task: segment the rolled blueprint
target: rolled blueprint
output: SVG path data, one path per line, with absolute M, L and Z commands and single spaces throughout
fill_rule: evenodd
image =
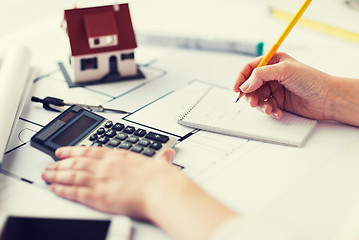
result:
M 30 63 L 31 53 L 25 46 L 16 46 L 9 49 L 0 68 L 0 143 L 0 167 L 6 147 L 8 141 L 12 130 L 16 123 L 23 105 L 23 96 L 29 86 L 28 82 L 29 82 L 28 76 L 30 69 Z

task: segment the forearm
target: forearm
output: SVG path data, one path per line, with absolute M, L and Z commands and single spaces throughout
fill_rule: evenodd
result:
M 329 117 L 329 120 L 333 120 L 345 123 L 356 126 L 359 126 L 359 79 L 343 78 L 335 77 L 331 77 L 331 89 L 329 94 L 328 99 L 331 99 L 330 103 L 328 106 L 331 110 L 331 117 Z
M 219 225 L 232 216 L 236 215 L 236 213 L 214 199 L 205 192 L 198 186 L 189 179 L 180 173 L 179 173 L 166 178 L 166 182 L 162 182 L 157 189 L 157 191 L 153 191 L 151 199 L 148 204 L 147 211 L 149 219 L 168 233 L 172 238 L 177 239 L 196 240 L 207 239 L 210 235 Z

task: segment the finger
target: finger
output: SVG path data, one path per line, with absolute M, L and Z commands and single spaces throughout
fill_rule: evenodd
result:
M 61 184 L 52 184 L 50 188 L 55 194 L 61 197 L 84 204 L 88 206 L 94 206 L 95 202 L 95 193 L 92 188 L 86 187 L 59 185 Z
M 248 102 L 252 108 L 254 108 L 258 106 L 260 98 L 259 100 L 259 96 L 258 96 L 254 93 L 250 93 L 245 95 L 246 97 L 247 102 Z
M 253 70 L 251 75 L 247 80 L 246 82 L 241 85 L 240 90 L 245 93 L 253 92 L 263 85 L 265 82 L 274 81 L 280 81 L 285 80 L 286 76 L 281 73 L 286 72 L 284 69 L 286 67 L 286 63 L 276 63 L 278 64 L 269 65 L 260 67 Z
M 48 170 L 63 170 L 67 169 L 80 170 L 88 171 L 92 172 L 96 170 L 96 167 L 97 161 L 92 158 L 82 157 L 72 157 L 66 159 L 49 164 L 46 168 Z
M 233 87 L 234 92 L 241 92 L 240 87 L 250 76 L 252 74 L 253 68 L 254 70 L 263 57 L 258 57 L 256 58 L 244 65 L 240 71 L 238 76 Z
M 283 115 L 283 111 L 279 108 L 274 108 L 271 114 L 269 115 L 272 117 L 277 119 L 281 119 Z
M 175 151 L 172 149 L 166 149 L 160 153 L 156 158 L 156 161 L 170 163 L 172 163 L 173 160 L 175 155 Z
M 258 83 L 262 83 L 268 81 L 277 80 L 281 80 L 280 75 L 281 77 L 281 72 L 279 68 L 284 67 L 283 64 L 278 64 L 282 61 L 291 60 L 295 60 L 285 53 L 277 52 L 272 58 L 268 64 L 269 65 L 258 68 L 257 67 L 261 60 L 262 60 L 263 56 L 257 58 L 253 60 L 243 67 L 237 80 L 234 86 L 234 89 L 236 92 L 241 92 L 245 93 L 253 91 L 257 89 L 261 85 Z M 262 82 L 257 79 L 253 79 L 253 74 L 257 74 L 257 77 L 261 77 Z M 238 86 L 239 90 L 235 90 Z
M 75 146 L 70 146 L 68 147 L 62 147 L 56 150 L 55 154 L 58 158 L 63 159 L 65 158 L 78 156 L 79 157 L 85 157 L 102 158 L 107 152 L 111 150 L 112 149 L 100 147 L 95 147 Z
M 61 171 L 45 170 L 42 175 L 43 180 L 47 182 L 48 183 L 54 183 L 70 185 L 85 186 L 91 186 L 93 181 L 93 175 L 87 172 L 81 171 L 65 170 Z
M 278 108 L 279 108 L 278 102 L 277 101 L 275 97 L 271 97 L 267 99 L 266 103 L 272 106 L 273 109 Z
M 280 119 L 282 117 L 283 113 L 279 106 L 276 98 L 272 97 L 270 97 L 267 101 L 266 103 L 270 105 L 272 109 L 271 111 L 266 112 L 268 115 L 274 118 Z
M 269 86 L 267 85 L 269 84 L 265 84 L 260 87 L 260 88 L 255 91 L 257 95 L 259 95 L 261 100 L 264 100 L 269 98 L 272 94 L 271 95 L 271 90 Z
M 258 104 L 257 109 L 260 111 L 269 115 L 270 114 L 271 114 L 273 109 L 271 105 L 268 103 L 264 101 L 262 101 Z

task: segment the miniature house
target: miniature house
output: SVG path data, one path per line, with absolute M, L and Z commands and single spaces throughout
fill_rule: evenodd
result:
M 107 78 L 114 78 L 124 79 L 138 75 L 138 71 L 134 57 L 134 51 L 137 45 L 130 14 L 128 4 L 119 4 L 87 8 L 76 8 L 69 10 L 65 10 L 64 22 L 62 26 L 65 29 L 69 39 L 70 47 L 70 58 L 68 61 L 67 71 L 73 82 L 80 83 L 98 81 L 106 81 Z

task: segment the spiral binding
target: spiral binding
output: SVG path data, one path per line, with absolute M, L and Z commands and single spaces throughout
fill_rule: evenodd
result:
M 179 115 L 178 120 L 179 121 L 181 121 L 194 109 L 202 100 L 209 92 L 212 88 L 213 87 L 209 87 L 202 95 L 202 96 L 197 99 L 188 109 L 181 114 Z

